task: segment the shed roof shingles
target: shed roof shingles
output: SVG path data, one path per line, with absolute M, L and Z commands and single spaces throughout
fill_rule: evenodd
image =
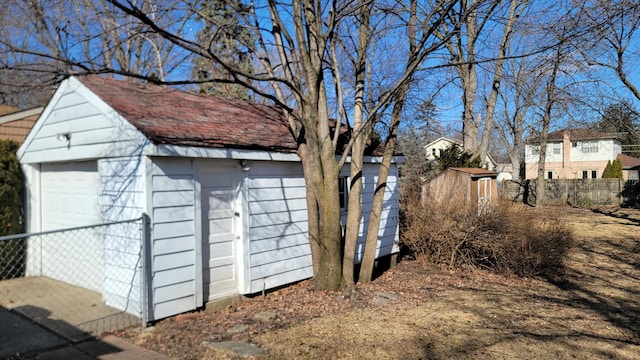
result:
M 274 107 L 207 95 L 185 92 L 155 85 L 109 79 L 96 76 L 78 77 L 79 81 L 97 95 L 153 142 L 157 144 L 167 144 L 189 146 L 220 148 L 235 148 L 261 150 L 269 150 L 281 152 L 296 152 L 297 145 L 291 133 L 286 119 L 282 111 Z
M 494 171 L 481 168 L 451 168 L 452 170 L 469 174 L 473 176 L 497 176 L 497 173 Z
M 629 169 L 633 169 L 640 168 L 640 159 L 635 158 L 625 154 L 618 154 L 617 157 L 620 161 L 622 166 L 625 170 Z

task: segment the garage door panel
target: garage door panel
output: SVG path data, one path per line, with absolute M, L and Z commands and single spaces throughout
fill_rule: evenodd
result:
M 97 224 L 101 223 L 99 200 L 100 189 L 97 162 L 87 162 L 64 163 L 56 164 L 42 164 L 41 169 L 41 225 L 43 231 L 54 230 Z M 42 242 L 43 251 L 42 262 L 42 275 L 47 276 L 74 285 L 101 292 L 104 270 L 104 249 L 102 238 L 101 229 L 97 228 L 86 229 L 59 233 L 54 236 L 43 237 Z
M 42 230 L 51 230 L 100 223 L 99 190 L 99 179 L 97 169 L 97 162 L 86 162 L 55 164 L 43 164 L 41 170 L 42 212 Z

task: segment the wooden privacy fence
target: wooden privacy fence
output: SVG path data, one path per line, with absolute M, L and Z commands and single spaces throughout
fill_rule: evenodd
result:
M 637 207 L 640 203 L 640 185 L 637 180 L 625 181 L 621 179 L 558 179 L 545 181 L 546 203 L 554 204 L 568 204 L 580 206 L 607 205 Z M 535 204 L 537 189 L 537 181 L 534 179 L 518 181 L 504 181 L 499 184 L 499 191 L 502 198 L 526 203 L 531 205 Z

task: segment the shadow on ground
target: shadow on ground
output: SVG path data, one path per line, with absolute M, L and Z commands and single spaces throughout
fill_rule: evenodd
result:
M 0 307 L 0 359 L 26 359 L 30 358 L 47 359 L 90 359 L 97 358 L 102 355 L 119 352 L 121 349 L 108 343 L 97 340 L 89 336 L 85 336 L 82 341 L 74 341 L 61 335 L 66 333 L 77 334 L 84 332 L 61 320 L 48 318 L 51 313 L 46 309 L 31 307 L 22 310 L 39 317 L 35 319 L 29 319 L 18 313 Z M 52 327 L 47 327 L 40 324 L 47 324 Z

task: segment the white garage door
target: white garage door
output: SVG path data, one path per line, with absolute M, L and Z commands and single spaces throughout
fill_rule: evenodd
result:
M 100 223 L 99 180 L 96 161 L 71 163 L 45 164 L 41 165 L 41 222 L 43 231 L 63 229 Z M 92 228 L 83 230 L 67 231 L 41 237 L 42 264 L 41 275 L 56 279 L 70 284 L 101 292 L 104 279 L 104 245 L 102 239 L 102 228 Z
M 43 164 L 41 168 L 42 218 L 42 230 L 50 230 L 95 224 L 100 222 L 99 191 L 99 180 L 96 161 L 86 162 L 65 163 L 53 164 Z

